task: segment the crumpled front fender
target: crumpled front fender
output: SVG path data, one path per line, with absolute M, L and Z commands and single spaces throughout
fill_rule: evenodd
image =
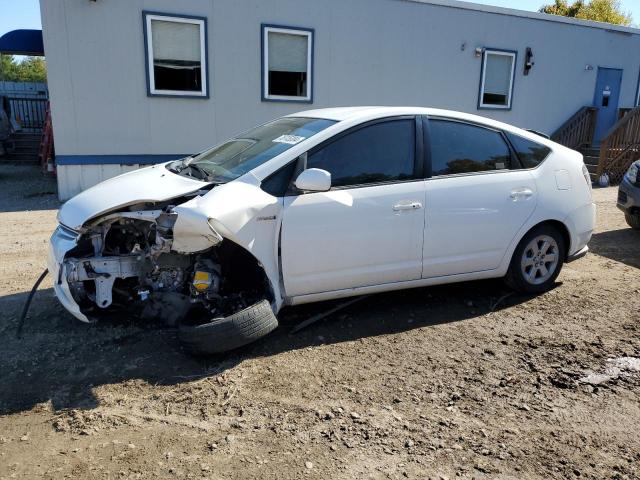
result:
M 256 179 L 250 177 L 246 180 L 239 179 L 217 187 L 203 196 L 197 197 L 174 208 L 177 217 L 173 230 L 173 241 L 172 250 L 182 253 L 196 253 L 215 246 L 223 239 L 228 239 L 250 252 L 264 268 L 280 308 L 281 302 L 279 275 L 277 256 L 277 242 L 280 226 L 282 204 L 277 198 L 261 190 Z

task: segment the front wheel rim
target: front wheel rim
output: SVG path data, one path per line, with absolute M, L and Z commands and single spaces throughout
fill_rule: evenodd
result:
M 557 269 L 560 255 L 558 244 L 554 238 L 548 235 L 539 235 L 530 241 L 525 248 L 522 254 L 521 263 L 521 270 L 524 280 L 533 285 L 538 285 L 546 282 L 553 276 Z

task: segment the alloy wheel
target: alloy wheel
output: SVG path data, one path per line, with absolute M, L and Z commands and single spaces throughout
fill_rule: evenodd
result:
M 559 257 L 559 249 L 558 244 L 554 238 L 548 235 L 539 235 L 528 243 L 523 252 L 521 260 L 521 270 L 524 278 L 529 284 L 538 285 L 544 283 L 552 277 L 558 267 Z

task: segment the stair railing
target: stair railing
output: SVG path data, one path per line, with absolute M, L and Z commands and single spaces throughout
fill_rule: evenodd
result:
M 53 134 L 51 118 L 50 104 L 47 100 L 44 122 L 40 141 L 38 157 L 39 162 L 44 172 L 55 172 L 55 167 L 52 161 L 54 153 L 53 150 Z
M 581 108 L 551 135 L 551 139 L 556 142 L 573 149 L 577 149 L 581 147 L 591 145 L 595 130 L 597 107 L 586 106 Z
M 632 162 L 640 158 L 640 107 L 636 107 L 619 120 L 606 134 L 601 142 L 600 155 L 597 172 L 598 177 L 604 173 L 608 174 L 610 182 L 615 183 L 620 181 Z

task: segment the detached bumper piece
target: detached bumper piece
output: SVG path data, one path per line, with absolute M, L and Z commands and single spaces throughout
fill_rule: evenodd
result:
M 189 353 L 196 355 L 209 355 L 222 353 L 242 347 L 265 336 L 278 327 L 278 321 L 268 301 L 264 300 L 224 318 L 217 318 L 208 323 L 196 325 L 180 324 L 178 331 L 178 337 L 184 349 Z
M 585 256 L 589 251 L 589 250 L 588 246 L 584 246 L 582 249 L 573 254 L 568 256 L 565 262 L 565 263 L 569 263 L 579 259 Z

